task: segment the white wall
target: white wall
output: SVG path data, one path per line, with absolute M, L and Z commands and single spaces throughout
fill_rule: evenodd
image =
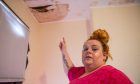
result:
M 41 32 L 41 47 L 42 49 L 38 51 L 42 53 L 42 55 L 40 57 L 44 59 L 42 61 L 44 62 L 42 66 L 44 66 L 43 70 L 41 75 L 46 74 L 46 79 L 47 83 L 45 84 L 68 84 L 68 80 L 67 76 L 64 71 L 63 66 L 62 58 L 61 53 L 59 49 L 59 43 L 62 39 L 62 37 L 66 37 L 65 38 L 67 42 L 68 49 L 72 59 L 76 65 L 81 65 L 81 56 L 82 46 L 87 36 L 86 24 L 84 23 L 87 23 L 83 20 L 84 21 L 76 21 L 61 23 L 55 23 L 46 24 L 42 25 Z M 43 84 L 45 83 L 41 83 L 39 84 Z
M 139 72 L 140 64 L 139 66 L 140 60 L 140 23 L 140 5 L 128 5 L 130 6 L 114 7 L 107 7 L 93 8 L 93 13 L 92 11 L 93 17 L 93 24 L 95 29 L 100 28 L 100 27 L 106 29 L 109 33 L 111 38 L 109 44 L 111 49 L 112 57 L 113 55 L 113 60 L 111 61 L 109 60 L 108 64 L 110 64 L 123 71 L 134 83 L 135 84 L 139 84 L 140 82 L 139 78 L 140 76 L 140 70 Z
M 26 70 L 25 79 L 25 80 L 23 84 L 66 84 L 68 83 L 68 79 L 63 69 L 62 57 L 58 46 L 61 39 L 64 37 L 66 38 L 69 51 L 71 55 L 71 59 L 73 60 L 76 65 L 82 65 L 81 60 L 81 51 L 83 43 L 85 40 L 87 36 L 87 31 L 86 27 L 87 25 L 85 20 L 71 21 L 69 22 L 59 23 L 39 24 L 33 16 L 27 7 L 23 0 L 4 0 L 19 17 L 29 26 L 30 30 L 30 41 L 29 39 L 30 44 L 30 48 L 31 50 L 28 57 L 29 57 L 29 64 Z

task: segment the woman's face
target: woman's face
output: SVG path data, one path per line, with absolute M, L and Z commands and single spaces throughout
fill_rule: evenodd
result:
M 85 42 L 83 47 L 82 56 L 82 61 L 85 66 L 90 66 L 91 65 L 95 67 L 101 66 L 101 65 L 105 64 L 105 61 L 103 61 L 107 58 L 106 57 L 103 52 L 103 49 L 101 43 L 97 40 L 89 40 Z

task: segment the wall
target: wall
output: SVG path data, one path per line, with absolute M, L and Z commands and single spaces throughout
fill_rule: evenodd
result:
M 129 5 L 129 6 L 111 7 L 103 7 L 93 8 L 93 13 L 92 11 L 93 17 L 94 29 L 101 28 L 102 28 L 106 29 L 109 33 L 111 38 L 109 44 L 111 49 L 112 57 L 113 55 L 113 60 L 111 61 L 109 60 L 108 64 L 110 64 L 121 70 L 128 75 L 131 80 L 134 81 L 134 84 L 139 84 L 140 82 L 139 78 L 140 76 L 140 70 L 139 72 L 140 64 L 139 66 L 140 58 L 140 21 L 140 5 Z
M 30 30 L 30 40 L 29 38 L 30 48 L 31 50 L 28 57 L 29 57 L 29 64 L 26 70 L 25 76 L 25 80 L 23 84 L 66 84 L 68 83 L 68 79 L 63 68 L 62 57 L 58 46 L 61 39 L 64 37 L 66 38 L 69 51 L 72 56 L 71 57 L 71 58 L 77 66 L 78 65 L 82 65 L 81 60 L 81 51 L 83 43 L 85 40 L 87 36 L 87 31 L 86 27 L 87 25 L 85 20 L 74 21 L 58 23 L 53 23 L 45 24 L 47 23 L 41 24 L 39 24 L 30 12 L 25 4 L 22 0 L 5 0 L 5 1 L 22 20 L 29 26 Z
M 87 36 L 86 23 L 83 19 L 82 21 L 73 21 L 61 23 L 54 23 L 46 24 L 42 24 L 41 33 L 41 47 L 42 49 L 38 51 L 42 53 L 41 57 L 43 62 L 42 65 L 43 67 L 41 72 L 43 73 L 40 75 L 44 75 L 46 77 L 44 81 L 45 82 L 46 80 L 46 83 L 39 83 L 42 84 L 68 84 L 68 79 L 63 68 L 63 65 L 61 53 L 59 49 L 59 43 L 62 39 L 62 37 L 65 37 L 67 44 L 69 52 L 71 56 L 71 58 L 76 65 L 81 65 L 81 52 L 82 46 Z

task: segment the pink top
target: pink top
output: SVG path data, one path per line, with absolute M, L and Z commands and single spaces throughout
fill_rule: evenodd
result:
M 85 73 L 85 68 L 83 67 L 73 67 L 69 70 L 68 75 L 70 82 L 69 84 L 133 84 L 125 74 L 113 67 L 109 65 L 105 65 L 107 66 L 104 66 L 88 75 L 81 78 L 79 78 L 81 75 Z

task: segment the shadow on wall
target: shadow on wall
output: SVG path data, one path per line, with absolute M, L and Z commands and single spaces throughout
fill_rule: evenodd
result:
M 45 72 L 40 76 L 40 84 L 47 84 L 47 76 Z

